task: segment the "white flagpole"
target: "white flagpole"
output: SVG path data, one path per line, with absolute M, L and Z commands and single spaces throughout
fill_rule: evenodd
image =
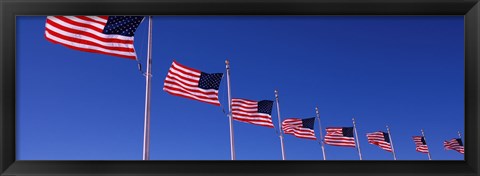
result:
M 281 124 L 280 109 L 279 105 L 278 92 L 279 91 L 275 90 L 275 94 L 277 110 L 278 123 L 279 129 L 279 136 L 281 143 L 282 159 L 283 160 L 285 160 L 285 152 L 284 147 L 283 132 Z
M 232 113 L 231 102 L 231 98 L 230 81 L 230 72 L 229 61 L 227 60 L 224 62 L 226 63 L 227 79 L 228 98 L 228 105 L 229 111 L 228 115 L 229 117 L 230 135 L 231 154 L 231 160 L 235 160 L 236 156 L 235 157 L 234 140 L 233 123 Z
M 427 142 L 426 141 L 426 137 L 425 137 L 423 129 L 421 129 L 422 135 L 424 139 L 424 140 L 427 145 L 428 146 Z M 428 147 L 428 152 L 428 154 L 427 152 L 429 160 L 431 160 L 431 157 L 430 152 Z
M 317 119 L 319 126 L 320 135 L 321 149 L 322 147 L 323 160 L 327 160 L 326 159 L 324 144 L 323 134 L 322 130 L 323 130 L 321 125 L 319 112 L 318 107 L 315 107 L 316 115 L 317 115 Z
M 463 141 L 460 131 L 457 131 L 458 135 L 460 139 L 461 140 L 462 140 L 463 145 L 462 143 L 463 147 L 465 145 L 465 141 Z
M 147 60 L 147 72 L 145 76 L 146 76 L 146 86 L 145 107 L 145 113 L 144 128 L 144 132 L 143 153 L 143 160 L 149 160 L 150 158 L 149 148 L 150 146 L 150 94 L 151 88 L 150 84 L 151 80 L 151 67 L 152 39 L 152 16 L 149 16 L 148 38 Z
M 465 144 L 465 141 L 463 141 L 462 138 L 460 131 L 457 131 L 458 135 L 460 139 L 461 140 L 462 140 L 462 145 L 464 148 Z
M 394 148 L 393 141 L 391 137 L 390 131 L 388 125 L 386 126 L 390 141 L 391 146 L 394 159 L 395 160 L 397 160 Z
M 358 139 L 358 135 L 357 133 L 355 120 L 356 119 L 352 118 L 354 128 L 356 143 L 357 148 L 359 156 L 359 159 L 362 160 L 362 156 L 360 148 L 359 140 Z

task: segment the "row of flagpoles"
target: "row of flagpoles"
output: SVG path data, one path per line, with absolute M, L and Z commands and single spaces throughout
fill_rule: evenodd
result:
M 133 45 L 133 35 L 144 18 L 140 16 L 48 16 L 46 22 L 45 38 L 50 41 L 76 50 L 97 53 L 138 60 Z M 359 159 L 362 160 L 362 155 L 359 143 L 355 118 L 351 118 L 353 127 L 327 127 L 325 137 L 323 134 L 318 107 L 315 108 L 316 117 L 302 119 L 296 118 L 288 118 L 281 121 L 278 91 L 274 90 L 277 111 L 278 127 L 277 133 L 280 140 L 282 160 L 286 160 L 283 134 L 290 134 L 300 138 L 317 140 L 314 130 L 315 118 L 318 123 L 320 134 L 320 142 L 324 161 L 326 159 L 324 144 L 335 146 L 348 147 L 354 147 L 358 150 Z M 163 90 L 172 95 L 183 97 L 219 106 L 218 92 L 223 73 L 206 73 L 173 61 L 165 80 Z M 230 142 L 231 160 L 235 160 L 233 120 L 267 127 L 274 128 L 271 116 L 274 101 L 268 100 L 256 101 L 231 97 L 230 80 L 230 62 L 225 60 L 226 70 L 228 105 L 228 113 L 230 132 Z M 150 130 L 150 97 L 152 41 L 152 17 L 149 15 L 148 30 L 147 70 L 144 74 L 146 81 L 145 112 L 143 150 L 143 160 L 149 160 Z M 395 152 L 389 127 L 386 126 L 387 132 L 380 131 L 367 134 L 368 142 L 392 153 L 395 161 L 397 158 Z M 444 149 L 453 150 L 463 154 L 464 150 L 459 132 L 459 137 L 448 141 L 444 141 Z M 423 130 L 421 136 L 413 136 L 417 152 L 428 153 L 428 158 L 431 159 Z
M 303 119 L 293 118 L 287 118 L 282 121 L 280 107 L 278 91 L 275 89 L 275 103 L 277 108 L 278 128 L 278 136 L 280 140 L 281 148 L 282 160 L 286 160 L 283 134 L 291 134 L 300 138 L 316 140 L 314 129 L 314 123 L 316 119 L 320 130 L 320 142 L 322 150 L 323 158 L 326 161 L 325 149 L 324 144 L 328 144 L 333 146 L 354 147 L 358 150 L 359 159 L 362 160 L 362 156 L 355 118 L 351 118 L 353 127 L 327 127 L 327 135 L 323 135 L 318 107 L 315 107 L 316 117 Z M 165 91 L 173 95 L 183 97 L 218 106 L 221 104 L 218 99 L 218 93 L 220 82 L 223 77 L 222 73 L 205 73 L 178 63 L 178 61 L 173 61 L 166 78 L 164 86 Z M 271 128 L 275 128 L 271 118 L 271 114 L 274 102 L 269 100 L 256 101 L 237 98 L 232 98 L 230 86 L 230 62 L 226 60 L 226 64 L 227 94 L 228 98 L 227 102 L 229 111 L 227 115 L 229 117 L 230 135 L 231 159 L 235 161 L 235 153 L 233 129 L 233 120 Z M 393 154 L 393 160 L 397 159 L 389 126 L 385 126 L 387 132 L 379 131 L 367 134 L 368 142 L 381 148 Z M 428 154 L 428 158 L 432 160 L 427 146 L 424 133 L 422 128 L 422 136 L 413 136 L 413 139 L 419 152 Z M 451 141 L 444 141 L 444 149 L 455 150 L 463 154 L 463 145 L 459 132 L 459 137 Z M 197 79 L 189 80 L 193 71 L 202 72 Z M 195 81 L 190 85 L 186 85 L 188 81 Z M 205 85 L 216 85 L 206 89 Z M 212 75 L 217 75 L 215 79 L 211 79 Z M 214 92 L 214 94 L 208 94 L 209 91 Z M 418 142 L 416 137 L 420 137 Z

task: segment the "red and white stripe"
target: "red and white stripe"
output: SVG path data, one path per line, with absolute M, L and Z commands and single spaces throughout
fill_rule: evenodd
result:
M 316 140 L 316 138 L 313 130 L 309 128 L 305 128 L 301 127 L 303 126 L 302 120 L 298 118 L 287 118 L 289 119 L 285 119 L 282 123 L 282 130 L 283 130 L 285 134 L 291 134 L 299 138 L 302 138 Z
M 326 144 L 334 146 L 352 147 L 356 147 L 356 144 L 354 138 L 352 137 L 343 136 L 343 127 L 327 127 L 326 130 L 326 134 L 324 139 L 325 143 Z
M 429 153 L 429 150 L 427 145 L 425 144 L 423 144 L 422 140 L 422 136 L 413 136 L 413 140 L 416 146 L 416 151 L 423 153 Z
M 444 149 L 449 150 L 454 150 L 460 153 L 464 154 L 464 146 L 460 146 L 460 145 L 456 139 L 453 139 L 449 141 L 444 141 Z
M 125 58 L 136 59 L 136 55 L 133 44 L 134 40 L 134 36 L 124 36 L 116 34 L 104 34 L 103 30 L 108 20 L 108 16 L 47 16 L 45 35 L 46 39 L 54 43 L 58 43 L 70 48 L 81 51 L 105 54 Z
M 272 128 L 274 127 L 272 121 L 271 116 L 270 114 L 262 113 L 258 113 L 258 102 L 256 101 L 249 100 L 236 98 L 232 98 L 232 115 L 233 119 L 242 122 L 258 125 L 264 126 Z
M 201 89 L 198 85 L 200 79 L 201 71 L 191 68 L 182 65 L 175 61 L 173 61 L 166 78 L 164 82 L 164 86 L 163 90 L 170 94 L 203 102 L 215 105 L 220 106 L 220 103 L 218 99 L 218 90 L 212 89 Z
M 389 151 L 387 152 L 392 152 L 391 144 L 390 143 L 385 141 L 385 137 L 383 132 L 379 131 L 380 132 L 367 133 L 368 143 L 379 146 L 381 148 L 384 150 Z

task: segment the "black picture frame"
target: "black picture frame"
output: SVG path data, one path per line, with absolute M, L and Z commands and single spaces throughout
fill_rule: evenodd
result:
M 174 0 L 105 0 L 101 1 L 95 0 L 0 0 L 0 37 L 1 41 L 0 52 L 1 56 L 0 63 L 1 70 L 0 75 L 0 98 L 1 102 L 0 111 L 0 175 L 146 175 L 243 175 L 247 174 L 264 175 L 371 175 L 455 175 L 471 176 L 479 175 L 479 108 L 479 101 L 480 33 L 480 5 L 478 0 L 227 0 Z M 15 89 L 16 64 L 15 59 L 15 17 L 24 15 L 135 15 L 464 15 L 465 21 L 465 161 L 459 161 L 16 161 L 15 135 L 16 131 L 15 120 Z

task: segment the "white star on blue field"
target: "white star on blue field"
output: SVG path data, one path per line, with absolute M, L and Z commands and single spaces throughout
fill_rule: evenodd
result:
M 463 160 L 465 156 L 454 151 L 443 149 L 443 141 L 458 138 L 458 130 L 464 136 L 464 16 L 153 16 L 150 160 L 230 160 L 229 120 L 224 112 L 228 111 L 225 60 L 230 60 L 231 98 L 243 98 L 256 101 L 269 100 L 275 103 L 264 102 L 258 111 L 268 112 L 269 106 L 275 129 L 233 121 L 236 156 L 237 160 L 282 160 L 279 136 L 275 131 L 278 127 L 277 111 L 274 90 L 278 90 L 281 119 L 315 117 L 315 107 L 319 108 L 323 136 L 327 127 L 353 127 L 351 118 L 355 118 L 363 160 L 393 160 L 393 154 L 368 143 L 366 133 L 385 131 L 388 124 L 397 160 L 428 160 L 427 154 L 416 152 L 412 136 L 420 136 L 423 128 L 432 160 Z M 138 68 L 135 60 L 75 50 L 47 41 L 44 36 L 46 16 L 30 17 L 16 17 L 16 84 L 17 160 L 142 160 L 142 154 L 145 100 L 145 78 Z M 204 72 L 204 79 L 213 80 L 221 79 L 220 85 L 206 83 L 199 86 L 217 88 L 221 107 L 171 95 L 162 90 L 164 81 L 173 60 Z M 105 33 L 121 32 L 128 36 L 134 36 L 135 51 L 145 72 L 146 64 L 148 18 L 109 19 L 112 23 Z M 323 160 L 322 151 L 318 141 L 297 138 L 292 135 L 284 135 L 286 160 Z M 358 160 L 358 153 L 355 148 L 324 145 L 327 160 Z M 313 125 L 316 136 L 320 140 L 319 124 L 315 119 Z M 132 25 L 119 24 L 126 20 L 131 20 Z

